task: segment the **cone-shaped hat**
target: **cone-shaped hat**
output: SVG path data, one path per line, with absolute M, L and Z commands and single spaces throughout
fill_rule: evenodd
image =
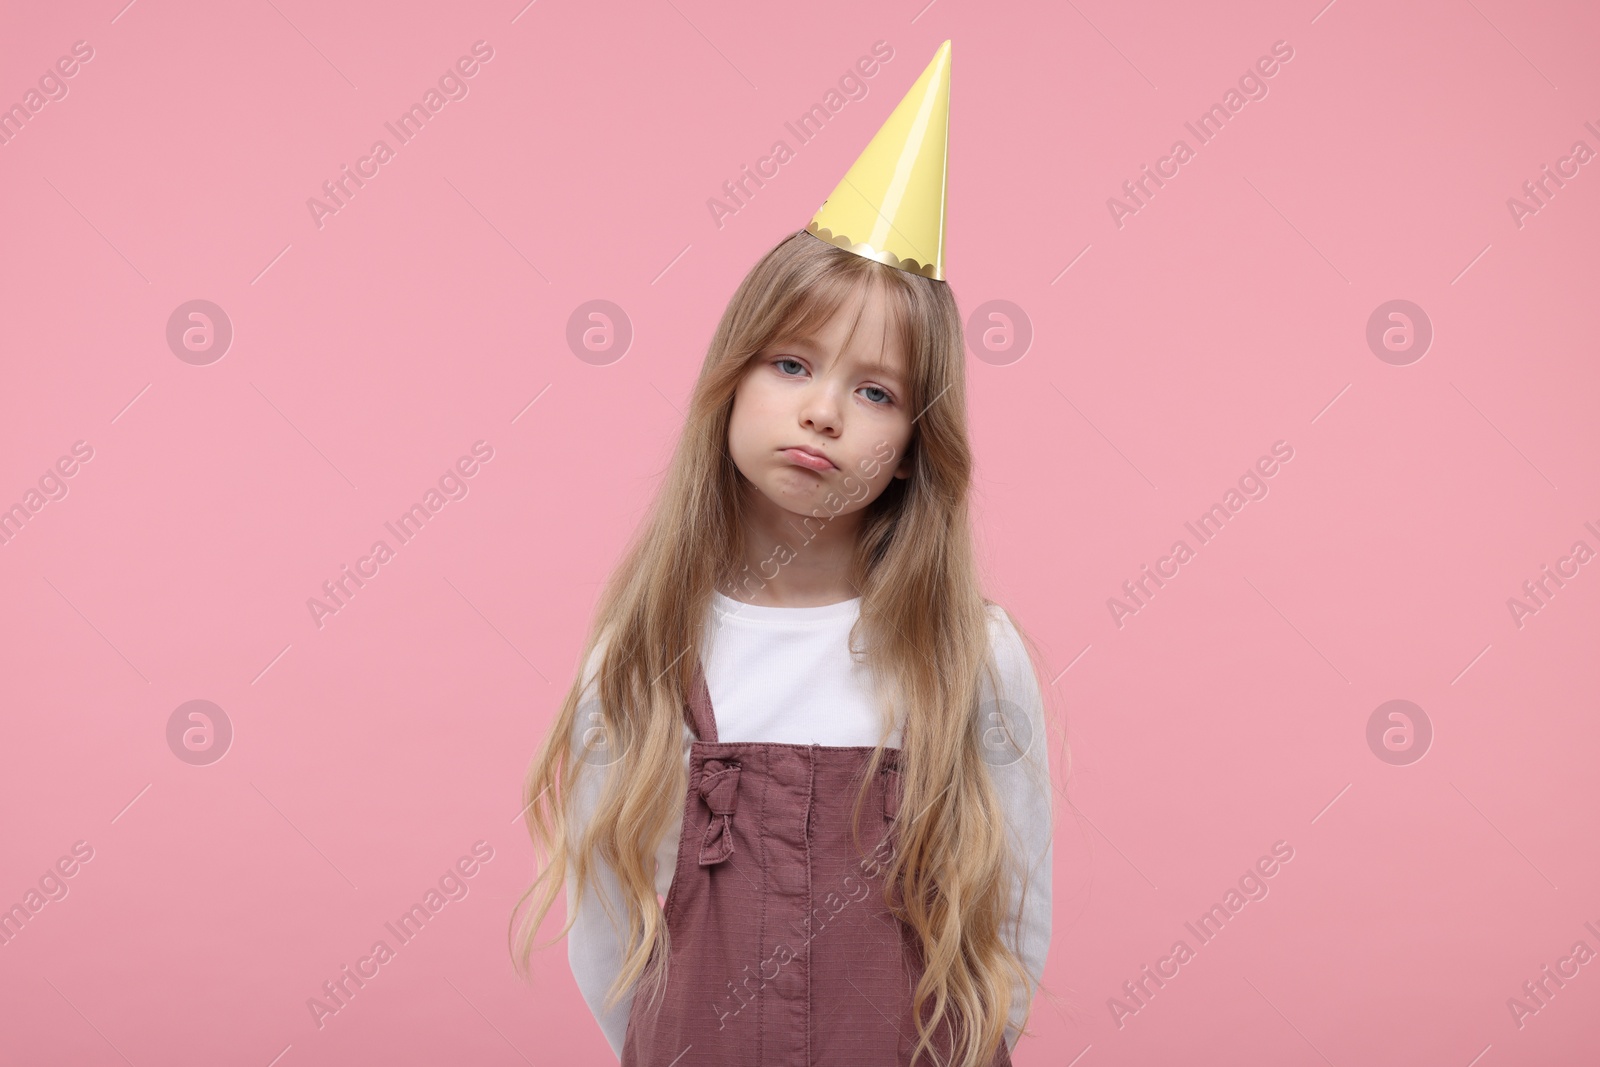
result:
M 951 41 L 946 41 L 806 227 L 809 233 L 858 255 L 936 280 L 944 280 L 943 253 Z

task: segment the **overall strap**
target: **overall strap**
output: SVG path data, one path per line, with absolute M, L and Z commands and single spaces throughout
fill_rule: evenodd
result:
M 715 719 L 708 687 L 701 662 L 697 658 L 685 708 L 685 717 L 697 738 L 703 742 L 716 742 L 718 737 Z

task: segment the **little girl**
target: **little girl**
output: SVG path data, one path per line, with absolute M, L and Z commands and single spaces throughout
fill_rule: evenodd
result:
M 981 597 L 970 543 L 962 321 L 943 273 L 944 166 L 950 47 L 947 41 L 811 223 L 770 250 L 739 285 L 712 339 L 664 485 L 602 598 L 576 679 L 530 773 L 524 798 L 533 841 L 550 859 L 531 889 L 543 895 L 524 922 L 517 959 L 525 970 L 535 932 L 563 887 L 569 915 L 569 961 L 580 990 L 624 1067 L 729 1067 L 947 1064 L 953 1067 L 1007 1067 L 1043 969 L 1051 930 L 1051 792 L 1041 692 L 1020 632 L 1003 609 Z

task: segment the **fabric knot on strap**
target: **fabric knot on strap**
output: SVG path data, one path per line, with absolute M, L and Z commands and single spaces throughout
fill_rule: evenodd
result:
M 731 820 L 736 808 L 740 768 L 739 764 L 709 758 L 704 765 L 702 775 L 698 783 L 698 793 L 713 815 L 701 844 L 698 860 L 699 866 L 709 866 L 723 862 L 732 856 L 734 848 Z

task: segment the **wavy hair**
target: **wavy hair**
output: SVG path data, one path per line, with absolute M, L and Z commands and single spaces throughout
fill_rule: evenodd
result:
M 863 601 L 850 644 L 872 667 L 885 708 L 884 727 L 853 809 L 857 822 L 894 721 L 902 728 L 898 846 L 885 868 L 885 904 L 915 932 L 924 970 L 912 996 L 919 1037 L 912 1061 L 925 1049 L 936 1063 L 935 1028 L 946 1026 L 951 1067 L 982 1067 L 1003 1040 L 1015 983 L 1026 981 L 1026 967 L 1002 938 L 1007 906 L 1006 879 L 1021 874 L 1005 840 L 1003 815 L 975 726 L 984 673 L 994 685 L 988 613 L 974 562 L 968 503 L 973 461 L 967 432 L 962 320 L 949 285 L 871 261 L 800 231 L 786 237 L 751 269 L 724 310 L 693 390 L 686 422 L 655 500 L 602 594 L 583 652 L 584 663 L 604 644 L 595 675 L 604 738 L 621 751 L 590 820 L 575 834 L 571 804 L 581 775 L 594 772 L 572 741 L 585 681 L 580 670 L 525 778 L 525 824 L 546 865 L 513 910 L 539 893 L 513 938 L 513 963 L 524 976 L 538 929 L 571 871 L 581 892 L 599 857 L 615 872 L 625 903 L 623 964 L 605 1005 L 612 1008 L 636 981 L 659 993 L 671 950 L 654 877 L 654 844 L 676 829 L 687 784 L 683 758 L 683 710 L 713 589 L 731 590 L 744 566 L 742 477 L 725 448 L 735 392 L 752 359 L 774 344 L 807 337 L 849 303 L 876 289 L 906 349 L 913 425 L 909 477 L 894 479 L 864 511 L 848 579 Z

